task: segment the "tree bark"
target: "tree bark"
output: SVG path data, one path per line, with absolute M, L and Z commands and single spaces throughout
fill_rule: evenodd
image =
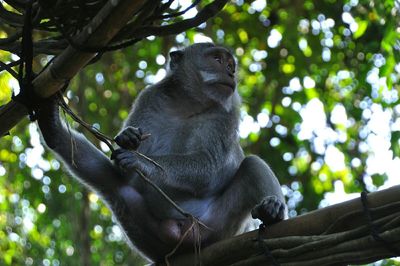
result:
M 381 259 L 400 255 L 394 253 L 372 237 L 369 224 L 365 214 L 361 200 L 358 198 L 311 212 L 294 218 L 283 221 L 268 227 L 261 235 L 271 254 L 280 265 L 340 265 L 348 263 L 355 264 L 369 263 Z M 182 255 L 169 260 L 169 264 L 174 266 L 185 265 L 266 265 L 271 264 L 271 258 L 263 254 L 257 241 L 258 231 L 254 231 L 221 241 L 203 249 L 199 258 L 192 254 Z M 396 251 L 400 251 L 400 185 L 388 189 L 368 194 L 368 206 L 374 226 L 379 229 L 380 237 L 389 243 Z
M 131 1 L 127 0 L 114 0 L 108 2 L 93 19 L 75 39 L 74 42 L 85 47 L 101 47 L 106 45 L 132 17 L 146 1 L 144 0 Z M 52 95 L 62 88 L 64 84 L 77 74 L 79 70 L 85 66 L 89 61 L 95 57 L 96 53 L 79 51 L 70 46 L 55 59 L 53 63 L 46 68 L 42 73 L 33 80 L 34 91 L 41 97 L 46 98 Z M 27 113 L 26 107 L 21 104 L 14 101 L 11 101 L 4 106 L 0 108 L 0 136 L 4 135 L 24 117 Z

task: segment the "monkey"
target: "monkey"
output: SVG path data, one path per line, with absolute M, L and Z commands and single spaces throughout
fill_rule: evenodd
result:
M 118 147 L 109 159 L 80 133 L 67 129 L 60 117 L 56 100 L 48 100 L 38 111 L 38 123 L 45 143 L 66 165 L 68 169 L 81 183 L 99 194 L 112 211 L 127 236 L 128 242 L 144 256 L 153 261 L 160 261 L 183 239 L 179 252 L 187 252 L 199 236 L 202 247 L 236 234 L 254 221 L 250 217 L 261 220 L 265 224 L 273 224 L 285 218 L 287 210 L 279 182 L 267 163 L 255 155 L 245 156 L 239 143 L 240 99 L 237 88 L 237 68 L 235 59 L 228 49 L 211 43 L 196 43 L 181 50 L 171 51 L 168 72 L 164 79 L 142 90 L 134 102 L 130 112 L 115 140 Z M 186 212 L 191 214 L 202 223 L 197 233 L 185 234 L 190 228 L 192 220 L 183 215 L 155 189 L 143 180 L 140 174 L 152 181 Z M 71 145 L 71 136 L 76 144 Z

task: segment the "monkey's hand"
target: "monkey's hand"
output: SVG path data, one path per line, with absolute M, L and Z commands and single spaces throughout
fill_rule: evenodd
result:
M 141 129 L 135 127 L 129 126 L 125 128 L 124 128 L 114 139 L 117 144 L 122 148 L 125 149 L 136 150 L 138 147 L 141 141 L 145 139 L 147 135 L 143 134 Z
M 269 225 L 276 223 L 284 219 L 285 215 L 285 203 L 280 200 L 275 196 L 269 196 L 267 197 L 266 197 L 258 204 L 252 209 L 251 214 L 254 219 L 260 219 L 264 224 Z
M 111 159 L 115 161 L 116 165 L 120 167 L 124 172 L 129 172 L 133 170 L 138 170 L 144 174 L 147 177 L 154 180 L 153 176 L 154 177 L 160 176 L 162 174 L 160 169 L 152 162 L 147 159 L 138 153 L 125 149 L 121 148 L 116 150 L 111 154 Z

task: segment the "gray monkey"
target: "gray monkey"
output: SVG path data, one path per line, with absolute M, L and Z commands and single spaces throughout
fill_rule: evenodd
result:
M 208 228 L 200 227 L 199 231 L 189 234 L 184 240 L 179 252 L 192 251 L 193 243 L 200 233 L 202 247 L 234 235 L 251 222 L 249 215 L 259 219 L 265 224 L 272 224 L 283 219 L 286 213 L 286 207 L 279 183 L 268 165 L 258 157 L 253 155 L 245 157 L 239 143 L 238 131 L 240 98 L 236 89 L 236 66 L 234 58 L 227 49 L 210 43 L 200 43 L 170 53 L 170 71 L 162 81 L 143 90 L 135 102 L 122 130 L 114 140 L 121 147 L 112 153 L 112 161 L 77 132 L 71 132 L 76 144 L 73 153 L 69 133 L 59 116 L 58 107 L 54 100 L 50 100 L 38 111 L 38 123 L 47 146 L 61 158 L 75 177 L 102 196 L 118 220 L 131 244 L 145 256 L 154 261 L 159 261 L 174 248 L 183 235 L 190 227 L 191 221 L 183 216 L 153 188 L 146 183 L 138 175 L 137 170 L 154 182 L 182 208 L 205 224 Z M 160 165 L 160 167 L 139 154 L 147 156 Z M 148 139 L 144 137 L 147 133 L 152 134 Z

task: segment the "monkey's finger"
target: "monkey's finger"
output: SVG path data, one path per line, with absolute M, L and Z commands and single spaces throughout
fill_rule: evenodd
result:
M 118 148 L 114 150 L 111 155 L 112 158 L 116 158 L 114 157 L 124 152 L 124 149 L 120 148 Z
M 115 140 L 118 145 L 123 148 L 134 150 L 136 150 L 140 143 L 142 137 L 142 133 L 140 128 L 137 128 L 130 126 L 126 128 L 120 133 L 115 137 Z
M 135 154 L 128 150 L 122 149 L 118 150 L 120 151 L 114 153 L 113 155 L 113 159 L 116 161 L 121 161 L 123 159 L 129 159 L 135 161 L 137 157 L 136 154 Z
M 125 148 L 126 148 L 126 143 L 130 142 L 129 141 L 129 137 L 125 134 L 121 134 L 117 135 L 114 139 L 115 141 L 120 147 Z
M 139 136 L 143 134 L 141 128 L 137 127 L 129 126 L 127 127 L 126 127 L 124 131 L 128 132 L 126 133 L 132 134 L 139 135 Z
M 136 150 L 140 143 L 140 136 L 136 135 L 128 135 L 129 141 L 125 143 L 126 147 L 132 150 Z
M 133 160 L 126 158 L 123 159 L 118 162 L 118 165 L 122 168 L 127 169 L 131 169 L 136 168 L 136 162 Z
M 118 155 L 117 151 L 119 150 L 116 150 L 112 152 L 110 158 L 111 160 L 115 160 L 117 157 L 117 153 Z
M 112 153 L 110 158 L 113 160 L 118 160 L 125 157 L 129 157 L 130 154 L 132 157 L 132 152 L 131 152 L 128 150 L 121 148 L 117 148 L 119 149 L 115 149 Z
M 151 135 L 152 134 L 149 133 L 145 134 L 141 135 L 140 141 L 141 140 L 142 141 L 148 139 Z
M 132 137 L 137 139 L 140 140 L 140 139 L 143 134 L 141 129 L 139 128 L 137 128 L 130 126 L 126 128 L 122 133 L 123 134 L 124 134 L 128 135 L 131 139 Z
M 116 143 L 122 148 L 131 150 L 135 150 L 138 146 L 140 142 L 137 136 L 125 135 L 120 135 L 115 138 Z

